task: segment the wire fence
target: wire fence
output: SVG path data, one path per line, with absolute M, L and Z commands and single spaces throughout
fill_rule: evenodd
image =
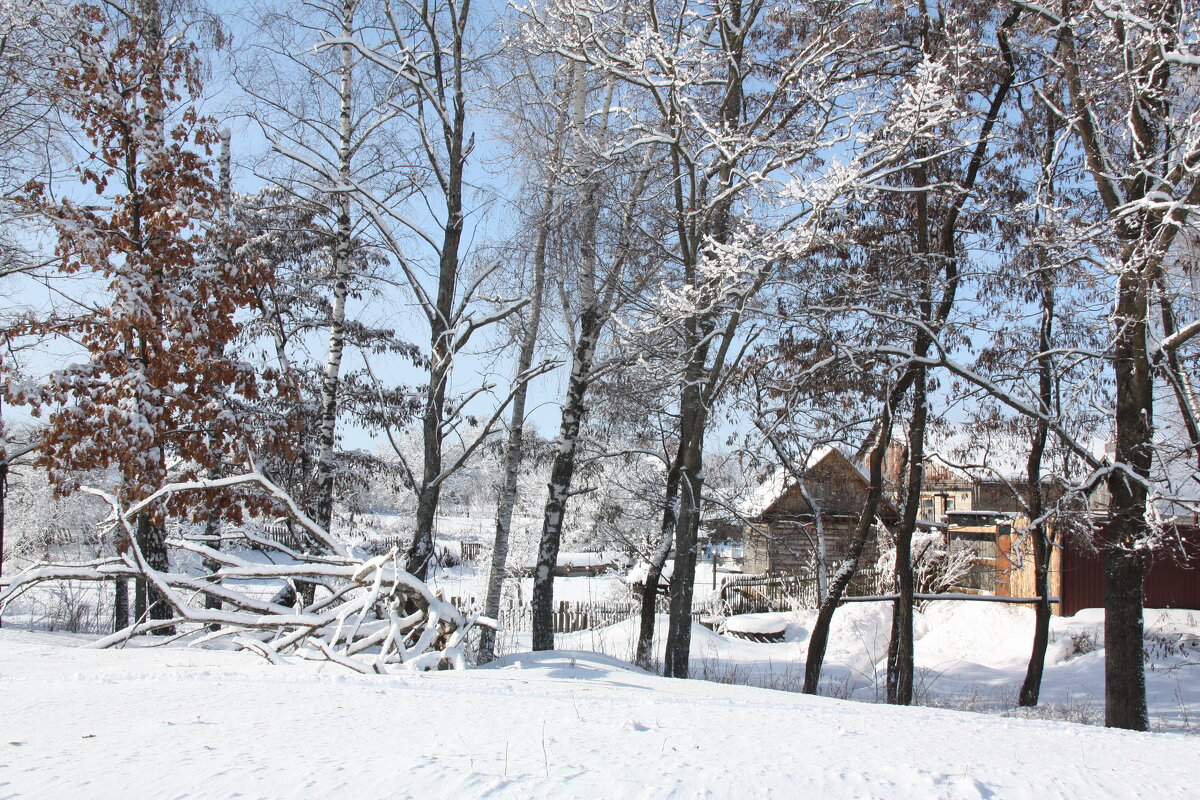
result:
M 66 580 L 34 587 L 25 592 L 5 609 L 3 619 L 5 625 L 52 631 L 63 631 L 71 633 L 100 634 L 112 633 L 114 625 L 114 591 L 112 582 L 101 582 Z

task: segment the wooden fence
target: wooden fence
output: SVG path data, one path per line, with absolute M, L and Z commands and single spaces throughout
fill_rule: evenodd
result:
M 788 611 L 800 608 L 816 608 L 819 604 L 819 588 L 816 576 L 780 575 L 750 575 L 732 578 L 724 582 L 718 590 L 717 607 L 712 609 L 714 613 L 727 616 L 739 614 Z M 872 568 L 857 571 L 843 595 L 850 597 L 879 595 L 887 577 Z
M 811 576 L 738 576 L 725 580 L 714 597 L 698 600 L 692 611 L 693 621 L 700 622 L 707 617 L 789 610 L 817 607 L 819 599 L 816 579 Z M 559 601 L 553 610 L 553 628 L 555 633 L 567 633 L 604 627 L 640 616 L 640 603 L 636 600 L 601 602 L 589 601 L 583 602 Z M 500 609 L 500 622 L 508 632 L 527 632 L 532 630 L 532 603 L 518 603 L 506 598 Z M 889 577 L 872 568 L 858 571 L 844 594 L 848 597 L 879 595 Z M 482 614 L 482 602 L 474 597 L 451 597 L 450 601 L 465 613 Z M 656 603 L 657 612 L 668 613 L 670 599 L 660 595 Z
M 1147 555 L 1145 577 L 1143 584 L 1143 603 L 1150 608 L 1200 609 L 1200 526 L 1174 525 L 1165 530 L 1167 545 Z M 1076 539 L 1067 538 L 1062 561 L 1062 587 L 1063 615 L 1070 616 L 1085 608 L 1103 608 L 1105 603 L 1103 527 L 1095 533 L 1101 549 L 1094 553 Z
M 268 541 L 275 542 L 285 547 L 296 551 L 303 552 L 311 547 L 311 542 L 302 529 L 292 527 L 285 524 L 270 524 L 262 527 L 257 533 L 260 538 Z M 223 539 L 222 546 L 237 547 L 244 547 L 256 550 L 263 550 L 263 545 L 259 542 L 245 537 L 236 536 Z
M 640 603 L 634 601 L 622 602 L 585 602 L 559 601 L 554 608 L 552 619 L 554 633 L 567 633 L 585 630 L 592 630 L 613 625 L 640 615 Z M 499 617 L 504 628 L 509 631 L 527 632 L 532 630 L 532 603 L 514 603 L 509 601 L 501 605 Z M 449 601 L 464 612 L 472 614 L 482 613 L 482 603 L 474 597 L 451 597 Z M 657 610 L 662 613 L 668 612 L 668 600 L 660 597 L 657 602 Z M 703 611 L 695 610 L 691 616 L 698 622 L 703 615 Z

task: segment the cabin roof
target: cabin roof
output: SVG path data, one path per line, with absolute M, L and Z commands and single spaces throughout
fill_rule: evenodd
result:
M 744 498 L 736 507 L 740 515 L 747 518 L 758 518 L 770 512 L 787 494 L 797 483 L 790 471 L 782 466 L 776 469 L 764 482 Z M 826 461 L 831 460 L 839 465 L 845 473 L 854 477 L 865 487 L 869 486 L 869 474 L 863 466 L 854 462 L 838 449 L 831 446 L 824 446 L 813 450 L 805 460 L 805 473 Z M 892 508 L 885 498 L 884 503 L 887 510 Z

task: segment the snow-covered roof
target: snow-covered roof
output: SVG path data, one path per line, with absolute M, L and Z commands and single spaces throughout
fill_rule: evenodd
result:
M 630 570 L 625 579 L 625 582 L 630 585 L 636 585 L 645 584 L 647 580 L 649 571 L 649 563 L 643 560 L 639 560 Z M 674 559 L 668 559 L 665 563 L 660 578 L 660 582 L 669 581 L 673 575 Z
M 596 567 L 616 564 L 622 560 L 620 555 L 608 552 L 560 552 L 557 557 L 556 565 L 560 567 Z M 537 566 L 537 560 L 535 556 L 523 565 L 528 568 L 533 568 Z
M 737 511 L 742 517 L 751 518 L 760 516 L 782 497 L 787 490 L 797 483 L 789 470 L 781 466 L 777 468 L 754 490 L 737 504 Z M 836 448 L 832 446 L 822 446 L 811 451 L 805 460 L 804 471 L 810 470 L 831 456 L 835 456 L 854 467 L 864 481 L 869 481 L 869 474 L 861 464 L 856 463 Z
M 790 483 L 791 475 L 786 469 L 779 467 L 771 473 L 764 482 L 738 503 L 737 510 L 740 515 L 749 518 L 758 517 L 785 492 Z

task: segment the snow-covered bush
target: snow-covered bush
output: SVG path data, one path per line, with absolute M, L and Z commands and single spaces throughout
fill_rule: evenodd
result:
M 974 553 L 968 549 L 955 549 L 949 545 L 946 534 L 937 530 L 917 530 L 913 535 L 911 548 L 915 594 L 935 594 L 948 591 L 969 576 L 974 565 Z M 882 550 L 876 567 L 882 579 L 887 582 L 884 593 L 895 593 L 895 565 L 896 545 L 892 542 Z
M 1083 629 L 1070 636 L 1070 641 L 1066 649 L 1065 659 L 1067 660 L 1096 651 L 1102 646 L 1099 631 L 1091 629 Z
M 52 631 L 60 630 L 72 633 L 96 633 L 110 629 L 112 622 L 111 598 L 106 586 L 77 581 L 63 581 L 32 597 L 24 610 L 29 620 L 37 627 Z
M 5 513 L 4 561 L 82 559 L 95 558 L 101 553 L 97 526 L 104 520 L 108 512 L 106 504 L 94 496 L 78 493 L 63 497 L 56 497 L 45 470 L 29 467 L 13 471 L 9 474 Z

